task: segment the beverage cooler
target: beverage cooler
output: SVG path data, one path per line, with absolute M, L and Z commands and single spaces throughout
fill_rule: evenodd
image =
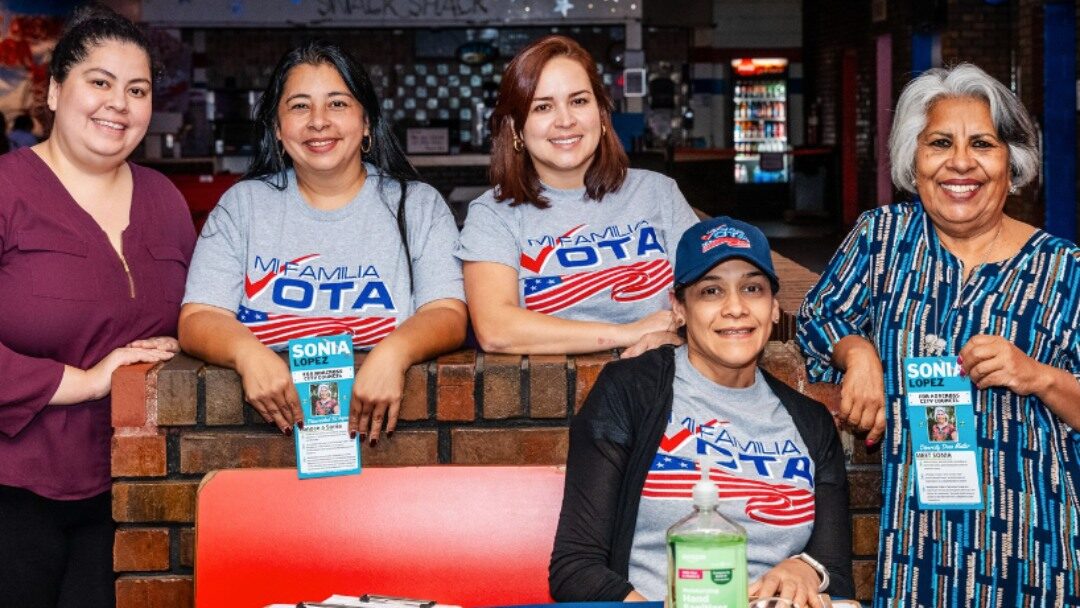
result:
M 741 58 L 732 60 L 733 107 L 732 138 L 735 147 L 734 180 L 736 184 L 767 183 L 788 183 L 791 177 L 790 149 L 788 141 L 787 72 L 788 60 L 781 58 Z

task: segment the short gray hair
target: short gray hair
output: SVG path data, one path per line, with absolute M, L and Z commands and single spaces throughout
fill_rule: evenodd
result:
M 1040 164 L 1037 135 L 1032 119 L 1016 95 L 1004 85 L 973 64 L 962 63 L 952 68 L 935 68 L 928 70 L 908 83 L 899 98 L 889 140 L 892 181 L 897 188 L 915 194 L 915 162 L 919 134 L 925 129 L 928 114 L 934 103 L 943 98 L 975 98 L 986 102 L 999 137 L 1007 146 L 1012 187 L 1019 188 L 1031 182 L 1039 174 Z

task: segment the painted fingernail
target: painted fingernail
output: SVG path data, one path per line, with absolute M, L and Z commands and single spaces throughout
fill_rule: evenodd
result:
M 386 437 L 388 440 L 393 438 L 394 431 L 387 431 L 386 433 Z
M 957 359 L 957 363 L 958 365 L 962 365 L 963 364 L 963 360 L 961 356 L 958 356 Z
M 959 375 L 962 377 L 966 376 L 967 375 L 965 370 L 962 367 L 959 371 Z
M 352 439 L 356 439 L 358 434 L 357 433 L 356 431 L 350 431 L 350 438 Z
M 370 441 L 369 443 L 370 447 L 376 447 L 378 444 L 378 439 L 373 437 Z
M 866 439 L 865 442 L 865 446 L 868 447 L 872 447 L 876 443 L 875 441 L 870 439 Z
M 287 428 L 283 429 L 283 434 L 286 436 L 291 436 L 293 432 L 293 431 L 292 427 L 285 427 Z
M 365 442 L 366 440 L 366 434 L 362 432 L 360 433 L 359 434 L 359 439 L 361 443 Z
M 298 426 L 299 430 L 303 430 L 304 428 L 303 421 L 298 421 L 297 424 L 297 428 Z

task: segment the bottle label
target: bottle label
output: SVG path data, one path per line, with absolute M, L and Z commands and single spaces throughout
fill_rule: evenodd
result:
M 742 543 L 706 546 L 694 543 L 676 543 L 674 548 L 675 560 L 674 568 L 675 576 L 673 582 L 674 606 L 678 608 L 743 608 L 747 603 L 746 544 Z

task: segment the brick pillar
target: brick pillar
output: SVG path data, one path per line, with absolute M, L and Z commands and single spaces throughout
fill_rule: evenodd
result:
M 158 426 L 159 395 L 159 379 L 171 383 L 170 374 L 162 365 L 141 364 L 118 369 L 114 374 L 112 415 L 115 432 L 112 440 L 113 502 L 113 517 L 117 524 L 114 551 L 114 569 L 119 575 L 116 585 L 117 606 L 192 606 L 193 588 L 191 575 L 195 494 L 198 480 L 169 477 L 167 430 Z

